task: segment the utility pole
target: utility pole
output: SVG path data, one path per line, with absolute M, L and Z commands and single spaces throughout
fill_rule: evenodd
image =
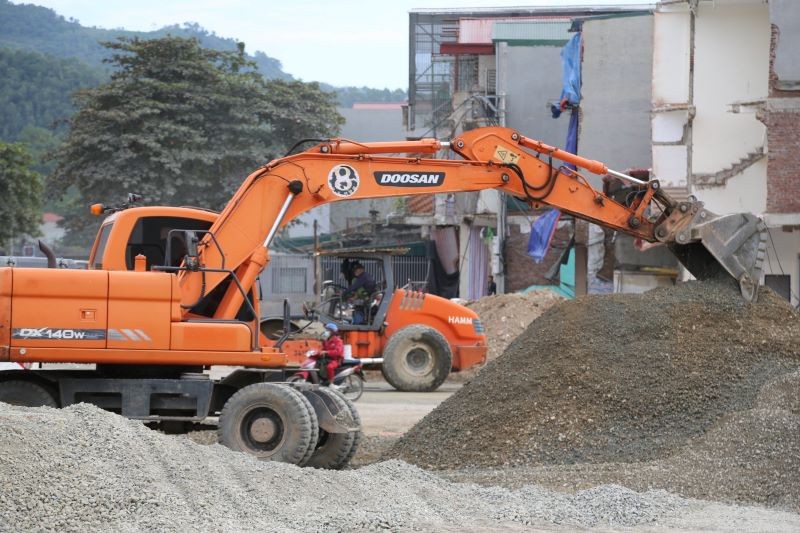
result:
M 505 294 L 506 288 L 504 253 L 504 243 L 506 235 L 507 225 L 507 205 L 506 194 L 497 190 L 498 198 L 497 229 L 496 235 L 499 272 L 495 274 L 495 281 L 497 288 L 497 294 Z M 498 122 L 500 126 L 506 127 L 506 94 L 503 92 L 498 94 Z
M 497 254 L 498 269 L 493 274 L 497 289 L 497 294 L 506 294 L 506 281 L 505 277 L 506 269 L 504 259 L 504 245 L 507 228 L 507 209 L 505 192 L 497 191 L 498 199 L 496 242 L 497 246 L 492 248 L 492 253 Z M 497 116 L 498 126 L 506 127 L 507 68 L 508 62 L 508 43 L 497 42 L 495 51 L 497 63 L 495 86 Z

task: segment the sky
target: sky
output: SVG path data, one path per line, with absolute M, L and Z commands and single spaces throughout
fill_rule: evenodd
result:
M 519 6 L 623 5 L 646 4 L 647 0 L 437 0 L 430 2 L 419 0 L 366 1 L 362 0 L 225 0 L 23 0 L 14 0 L 15 3 L 30 3 L 51 8 L 64 17 L 76 19 L 83 25 L 110 29 L 121 28 L 140 31 L 151 31 L 168 25 L 194 22 L 222 37 L 233 38 L 245 42 L 249 54 L 260 51 L 281 61 L 284 71 L 304 81 L 319 81 L 338 86 L 366 86 L 375 88 L 406 89 L 408 84 L 408 12 L 415 8 L 494 7 Z

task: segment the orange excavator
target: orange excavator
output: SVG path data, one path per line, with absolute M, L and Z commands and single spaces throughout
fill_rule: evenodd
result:
M 90 258 L 90 270 L 0 268 L 0 361 L 27 363 L 91 363 L 94 369 L 50 368 L 0 372 L 0 401 L 25 405 L 65 406 L 85 401 L 132 418 L 167 423 L 184 423 L 219 416 L 219 440 L 229 447 L 265 458 L 326 468 L 344 467 L 355 451 L 359 437 L 359 414 L 339 393 L 307 384 L 286 382 L 288 338 L 270 339 L 259 333 L 259 303 L 255 281 L 269 261 L 268 246 L 279 229 L 297 215 L 324 203 L 369 198 L 498 189 L 536 206 L 549 205 L 596 224 L 668 246 L 698 279 L 725 274 L 735 278 L 745 299 L 756 299 L 766 244 L 765 225 L 752 214 L 714 215 L 697 200 L 675 201 L 654 181 L 643 181 L 524 136 L 512 129 L 492 127 L 469 131 L 448 143 L 432 139 L 384 143 L 361 143 L 337 138 L 271 162 L 249 175 L 220 214 L 193 208 L 164 207 L 92 206 L 95 213 L 110 212 L 100 228 Z M 486 350 L 486 339 L 474 323 L 475 314 L 439 297 L 406 291 L 395 295 L 395 305 L 416 311 L 424 327 L 399 320 L 385 320 L 377 330 L 353 330 L 351 342 L 355 347 L 386 343 L 406 328 L 425 330 L 447 316 L 456 316 L 459 338 L 450 341 L 472 356 Z M 585 177 L 566 163 L 600 175 L 611 174 L 635 187 L 625 203 L 618 203 L 590 186 Z M 203 371 L 219 365 L 244 367 L 218 380 Z M 463 159 L 434 159 L 423 157 L 448 147 Z M 403 342 L 421 344 L 419 336 L 410 335 Z

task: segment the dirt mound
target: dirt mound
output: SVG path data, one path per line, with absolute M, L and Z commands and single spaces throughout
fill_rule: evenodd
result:
M 555 306 L 531 324 L 508 348 L 506 352 L 408 432 L 387 454 L 422 466 L 443 469 L 470 466 L 512 466 L 649 461 L 677 452 L 690 439 L 701 435 L 726 414 L 752 408 L 764 383 L 800 367 L 800 315 L 770 290 L 764 290 L 757 304 L 743 303 L 736 288 L 726 281 L 688 283 L 639 295 L 612 295 L 584 297 Z
M 488 296 L 468 303 L 467 307 L 476 312 L 485 328 L 489 347 L 488 360 L 492 360 L 501 355 L 512 341 L 528 327 L 530 323 L 553 305 L 565 299 L 549 290 L 537 290 L 529 293 L 516 293 Z

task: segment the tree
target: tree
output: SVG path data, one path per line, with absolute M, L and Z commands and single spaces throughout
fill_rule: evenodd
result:
M 14 238 L 25 234 L 38 236 L 42 215 L 41 207 L 42 183 L 40 176 L 29 168 L 33 160 L 21 145 L 11 144 L 0 141 L 0 246 L 4 247 Z
M 80 91 L 76 96 L 78 111 L 72 118 L 66 139 L 57 153 L 57 166 L 50 183 L 60 192 L 74 186 L 84 199 L 114 201 L 123 198 L 128 191 L 141 194 L 151 203 L 201 206 L 220 209 L 248 173 L 284 152 L 299 138 L 333 136 L 344 121 L 335 109 L 335 95 L 320 90 L 317 84 L 264 79 L 244 54 L 243 43 L 236 53 L 204 49 L 193 39 L 167 37 L 153 40 L 123 39 L 103 45 L 115 52 L 109 61 L 115 68 L 109 82 L 99 87 Z M 90 217 L 75 213 L 67 216 L 68 237 L 75 237 L 90 224 Z
M 50 174 L 54 170 L 55 166 L 52 156 L 61 141 L 60 137 L 52 130 L 29 125 L 24 127 L 17 137 L 16 142 L 23 145 L 31 157 L 32 161 L 31 169 L 41 175 L 45 176 Z

